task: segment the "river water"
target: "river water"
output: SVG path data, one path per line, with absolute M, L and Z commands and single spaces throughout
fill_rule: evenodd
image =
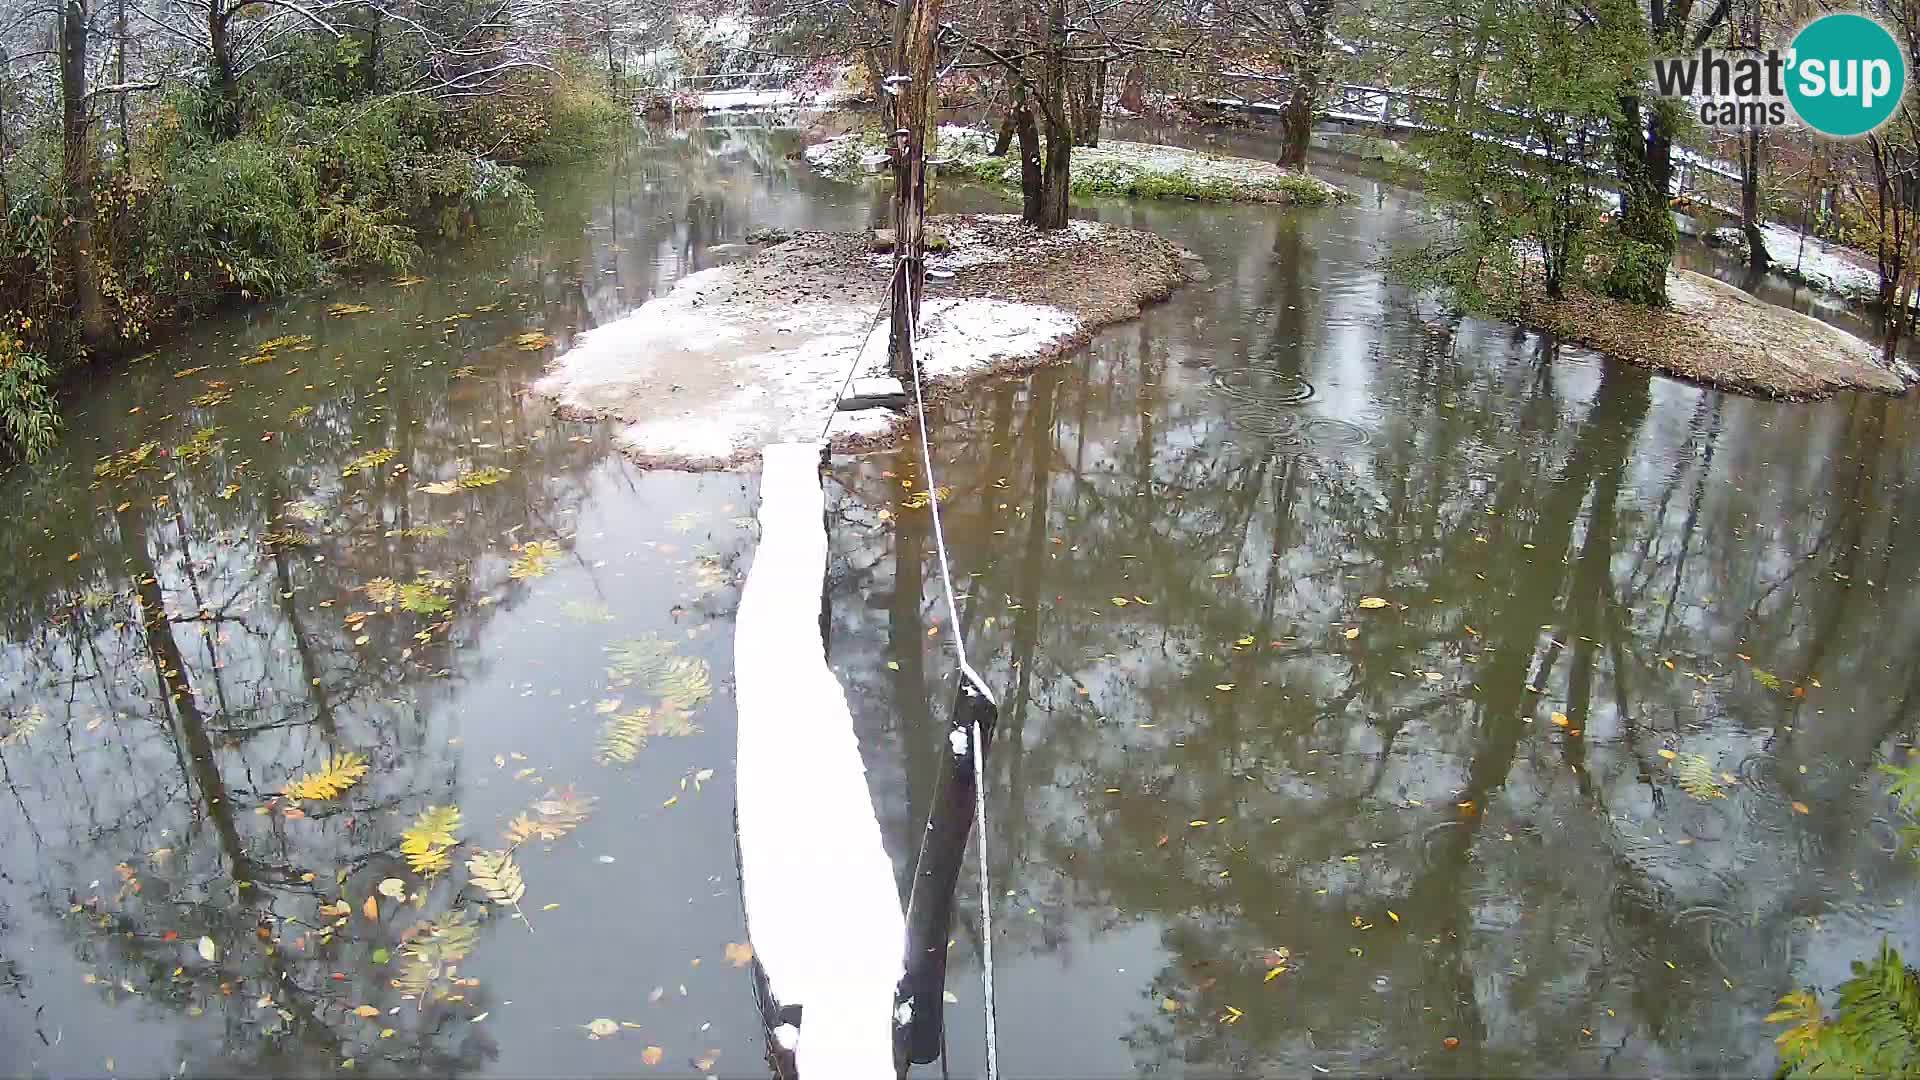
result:
M 1081 213 L 1162 232 L 1202 255 L 1212 274 L 1045 373 L 991 384 L 943 409 L 933 439 L 971 656 L 1003 699 L 988 781 L 1000 1060 L 1006 1076 L 1765 1072 L 1775 1063 L 1765 1012 L 1795 986 L 1832 986 L 1885 936 L 1913 948 L 1916 878 L 1878 765 L 1909 750 L 1920 688 L 1912 523 L 1920 514 L 1913 405 L 1876 396 L 1778 406 L 1685 386 L 1505 327 L 1452 317 L 1382 280 L 1377 255 L 1419 226 L 1414 195 L 1326 166 L 1362 197 L 1334 210 L 1097 202 Z M 641 133 L 617 155 L 542 178 L 543 225 L 442 251 L 408 285 L 378 280 L 221 318 L 74 395 L 53 467 L 0 478 L 0 1072 L 47 1075 L 400 1073 L 766 1075 L 745 952 L 732 837 L 731 620 L 753 545 L 754 476 L 639 471 L 619 457 L 609 426 L 560 420 L 523 389 L 568 339 L 718 260 L 755 225 L 857 228 L 876 196 L 816 179 L 786 156 L 797 136 L 719 120 L 703 130 Z M 914 454 L 837 458 L 831 475 L 831 658 L 851 696 L 888 845 L 904 880 L 933 789 L 953 676 Z M 981 1072 L 980 885 L 964 874 L 948 981 L 950 1074 Z M 511 844 L 525 893 L 506 905 L 468 885 L 470 856 Z M 337 754 L 366 772 L 334 800 L 283 794 Z M 1001 208 L 997 193 L 951 189 L 937 210 Z M 426 878 L 407 865 L 408 835 L 452 863 Z

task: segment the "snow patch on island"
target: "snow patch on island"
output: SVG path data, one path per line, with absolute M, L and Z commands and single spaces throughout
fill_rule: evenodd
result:
M 736 263 L 684 277 L 669 294 L 650 301 L 624 317 L 584 333 L 532 389 L 577 413 L 626 420 L 619 439 L 633 454 L 650 463 L 691 468 L 724 468 L 750 460 L 765 444 L 818 439 L 831 418 L 831 435 L 844 442 L 879 437 L 904 424 L 899 413 L 877 408 L 835 414 L 841 389 L 849 376 L 885 375 L 887 327 L 871 306 L 822 297 L 791 304 L 764 299 L 744 286 L 748 270 Z M 937 382 L 976 375 L 999 362 L 1045 356 L 1085 333 L 1080 317 L 1059 307 L 981 297 L 929 298 L 923 302 L 918 351 L 926 379 Z

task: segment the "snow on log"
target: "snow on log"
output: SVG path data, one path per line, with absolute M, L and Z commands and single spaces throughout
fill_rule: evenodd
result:
M 738 721 L 737 823 L 748 934 L 777 1005 L 803 1008 L 795 1060 L 805 1080 L 890 1080 L 894 1075 L 892 1012 L 904 956 L 904 920 L 891 862 L 884 848 L 844 690 L 827 666 L 819 619 L 827 550 L 818 442 L 767 445 L 761 479 L 760 538 L 736 619 L 735 668 Z

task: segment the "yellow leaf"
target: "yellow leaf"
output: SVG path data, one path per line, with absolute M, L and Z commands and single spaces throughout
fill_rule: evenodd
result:
M 1360 600 L 1358 606 L 1363 609 L 1371 610 L 1384 608 L 1388 606 L 1388 601 L 1380 597 L 1369 596 Z
M 1215 689 L 1221 691 L 1230 691 L 1234 689 L 1235 684 L 1229 683 L 1222 683 L 1218 684 L 1215 684 Z
M 1270 982 L 1287 971 L 1286 965 L 1282 964 L 1271 967 L 1263 978 L 1263 982 Z
M 744 967 L 752 961 L 754 953 L 750 944 L 730 943 L 725 946 L 725 957 L 736 967 Z
M 1658 755 L 1664 759 L 1671 761 L 1677 758 L 1677 753 L 1670 749 L 1662 748 L 1657 751 Z
M 354 1008 L 355 1015 L 364 1018 L 370 1018 L 380 1015 L 380 1010 L 376 1007 L 364 1004 Z
M 379 917 L 379 909 L 376 896 L 370 894 L 366 899 L 361 909 L 364 917 L 371 921 L 377 921 Z
M 650 1066 L 656 1066 L 663 1060 L 664 1052 L 661 1047 L 654 1045 L 645 1046 L 640 1058 L 644 1064 Z
M 1801 814 L 1810 814 L 1810 808 L 1803 802 L 1795 801 L 1790 804 L 1794 811 Z
M 1400 917 L 1396 912 L 1389 908 L 1388 913 L 1393 922 L 1397 923 L 1401 921 Z
M 1550 718 L 1552 723 L 1557 726 L 1568 726 L 1570 721 L 1566 714 L 1557 711 L 1553 711 Z
M 1344 632 L 1343 636 L 1348 640 L 1356 639 L 1359 635 L 1360 631 L 1358 627 L 1349 627 Z
M 355 753 L 336 754 L 323 762 L 320 768 L 303 773 L 285 787 L 285 796 L 298 800 L 329 800 L 337 798 L 367 774 L 368 766 L 364 757 Z

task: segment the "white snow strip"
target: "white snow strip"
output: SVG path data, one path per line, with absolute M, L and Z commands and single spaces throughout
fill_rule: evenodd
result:
M 835 103 L 843 95 L 824 89 L 807 92 L 798 92 L 786 89 L 772 90 L 741 90 L 708 92 L 700 95 L 700 109 L 710 112 L 751 109 L 826 108 Z
M 651 300 L 626 316 L 582 334 L 533 389 L 569 408 L 628 421 L 619 439 L 640 456 L 697 466 L 724 467 L 768 443 L 817 439 L 830 416 L 836 435 L 877 435 L 900 425 L 900 417 L 885 408 L 835 414 L 839 392 L 858 351 L 861 375 L 884 371 L 887 326 L 874 324 L 874 308 L 822 297 L 802 304 L 753 304 L 725 299 L 747 272 L 735 263 L 687 276 L 668 295 Z M 920 349 L 924 371 L 932 378 L 960 378 L 1001 360 L 1050 353 L 1081 330 L 1080 318 L 1060 308 L 985 298 L 928 298 L 923 304 Z
M 735 667 L 738 731 L 736 800 L 744 901 L 749 937 L 778 1004 L 804 1007 L 795 1056 L 801 1076 L 893 1080 L 893 996 L 904 969 L 905 925 L 891 860 L 886 853 L 844 691 L 826 664 L 819 619 L 827 550 L 817 442 L 765 446 L 761 479 L 761 536 L 736 617 Z

